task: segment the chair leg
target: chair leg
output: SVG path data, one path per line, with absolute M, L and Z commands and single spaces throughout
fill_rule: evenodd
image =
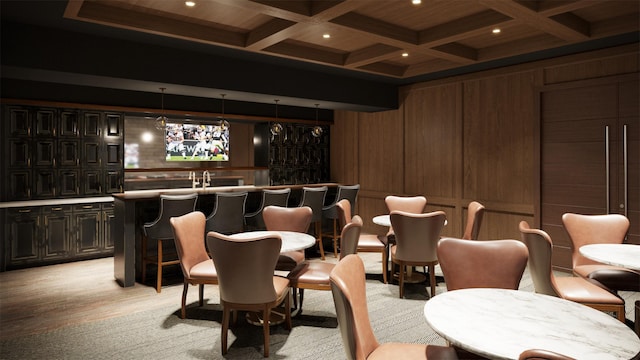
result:
M 337 224 L 337 219 L 333 219 L 333 241 L 334 255 L 337 259 L 338 257 L 338 243 Z
M 292 286 L 291 291 L 293 299 L 293 305 L 296 310 L 298 305 L 297 296 L 297 288 L 293 287 Z
M 299 289 L 300 297 L 299 295 L 300 301 L 300 303 L 299 312 L 302 311 L 303 300 L 304 296 L 304 289 L 302 288 Z
M 183 287 L 182 299 L 182 303 L 180 304 L 182 305 L 181 310 L 181 318 L 184 319 L 186 318 L 186 300 L 189 284 L 185 279 L 185 281 Z
M 285 325 L 286 329 L 291 330 L 292 328 L 291 312 L 290 299 L 288 296 L 285 300 Z
M 269 357 L 269 336 L 270 328 L 269 330 L 270 324 L 269 322 L 271 310 L 268 306 L 265 306 L 265 308 L 263 312 L 263 323 L 264 345 L 264 358 Z
M 388 283 L 387 274 L 388 268 L 387 270 L 388 264 L 387 253 L 386 249 L 382 251 L 382 265 L 383 279 L 383 283 L 386 284 Z
M 204 303 L 203 301 L 204 297 L 204 284 L 199 284 L 199 306 L 202 307 Z
M 323 246 L 321 232 L 321 223 L 322 222 L 318 221 L 315 226 L 316 230 L 317 237 L 317 241 L 319 246 L 319 250 L 321 255 L 321 259 L 324 260 L 325 260 L 325 256 Z
M 435 268 L 435 264 L 430 264 L 428 265 L 430 278 L 431 292 L 430 297 L 434 297 L 436 294 L 436 285 Z
M 404 293 L 404 289 L 403 287 L 404 283 L 404 279 L 405 267 L 402 263 L 400 264 L 399 265 L 399 296 L 402 300 Z
M 163 259 L 162 254 L 162 240 L 157 240 L 158 244 L 157 257 L 158 255 L 157 264 L 157 283 L 156 287 L 157 293 L 161 293 L 162 279 L 162 263 Z
M 223 305 L 223 315 L 222 326 L 221 341 L 221 345 L 222 355 L 225 355 L 227 352 L 227 335 L 229 327 L 230 309 L 225 305 Z
M 141 241 L 141 253 L 142 251 L 141 262 L 142 267 L 141 274 L 141 280 L 143 284 L 144 284 L 146 280 L 146 276 L 147 254 L 147 239 L 146 235 L 143 234 Z

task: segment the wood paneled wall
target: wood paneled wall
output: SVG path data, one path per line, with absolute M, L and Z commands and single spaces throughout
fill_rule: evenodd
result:
M 360 113 L 336 111 L 331 133 L 331 181 L 349 184 L 361 183 L 361 188 L 356 211 L 365 220 L 365 232 L 383 234 L 386 230 L 372 223 L 372 217 L 387 212 L 383 197 L 390 194 L 403 195 L 422 194 L 428 198 L 427 210 L 445 210 L 449 224 L 443 231 L 444 236 L 461 236 L 466 219 L 466 205 L 473 200 L 483 203 L 487 209 L 479 237 L 485 239 L 520 238 L 518 223 L 524 219 L 534 226 L 540 225 L 536 215 L 539 204 L 539 90 L 543 85 L 627 73 L 638 73 L 638 44 L 623 46 L 406 86 L 400 90 L 400 106 L 398 110 L 375 113 Z

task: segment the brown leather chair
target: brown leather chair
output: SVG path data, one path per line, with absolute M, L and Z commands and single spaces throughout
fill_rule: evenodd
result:
M 616 313 L 619 320 L 625 323 L 625 309 L 624 300 L 592 282 L 582 277 L 556 277 L 552 270 L 552 251 L 553 247 L 552 240 L 546 232 L 538 229 L 531 229 L 526 221 L 521 221 L 519 227 L 523 240 L 529 251 L 529 259 L 528 264 L 536 293 L 559 297 L 586 305 L 598 310 Z
M 215 203 L 214 208 L 210 215 L 206 217 L 206 232 L 214 231 L 229 235 L 228 234 L 238 233 L 244 231 L 244 219 L 245 205 L 248 194 L 247 192 L 223 192 L 215 194 Z
M 263 219 L 267 230 L 274 231 L 290 231 L 304 233 L 308 232 L 312 216 L 312 209 L 306 206 L 289 208 L 277 206 L 268 206 L 263 209 Z M 276 266 L 276 270 L 286 271 L 290 271 L 305 260 L 305 253 L 303 249 L 296 251 L 292 251 L 284 252 L 279 255 L 278 261 Z
M 347 256 L 338 263 L 331 272 L 330 279 L 331 289 L 337 314 L 338 324 L 346 354 L 347 360 L 374 359 L 387 359 L 391 360 L 400 359 L 406 360 L 417 359 L 436 359 L 443 360 L 458 359 L 455 350 L 450 347 L 420 344 L 404 343 L 378 343 L 370 323 L 367 304 L 364 264 L 359 256 L 354 254 Z
M 181 318 L 185 319 L 186 313 L 186 300 L 188 289 L 190 284 L 199 286 L 199 306 L 203 306 L 204 284 L 218 284 L 216 268 L 205 247 L 205 226 L 206 222 L 205 215 L 199 211 L 195 211 L 179 217 L 172 217 L 170 221 L 173 231 L 178 255 L 184 278 L 184 282 L 181 306 Z
M 361 233 L 358 240 L 357 249 L 358 252 L 376 252 L 381 254 L 382 258 L 381 262 L 382 268 L 383 282 L 387 284 L 388 260 L 388 247 L 386 234 L 385 236 L 380 236 L 373 234 L 363 234 Z M 335 204 L 338 211 L 341 226 L 352 222 L 352 209 L 351 204 L 348 200 L 344 199 Z
M 143 235 L 141 241 L 141 262 L 142 270 L 141 275 L 143 284 L 146 280 L 146 269 L 148 264 L 157 264 L 156 292 L 161 293 L 163 267 L 177 264 L 180 262 L 175 251 L 173 230 L 169 221 L 170 217 L 180 216 L 194 211 L 196 206 L 198 195 L 195 193 L 184 195 L 160 195 L 160 209 L 157 217 L 154 221 L 143 224 Z M 148 239 L 155 239 L 157 243 L 156 250 L 156 254 L 149 253 Z M 170 247 L 169 251 L 165 251 L 165 247 Z
M 507 239 L 503 240 L 473 241 L 451 238 L 442 238 L 437 245 L 437 254 L 439 263 L 445 279 L 448 291 L 467 288 L 497 288 L 517 290 L 528 261 L 528 249 L 521 241 Z
M 245 225 L 248 230 L 265 230 L 266 226 L 263 220 L 262 212 L 265 207 L 273 205 L 276 206 L 287 207 L 289 198 L 291 191 L 290 187 L 283 189 L 266 189 L 262 190 L 262 195 L 261 202 L 257 210 L 250 213 L 245 214 Z
M 485 209 L 483 205 L 475 201 L 469 202 L 467 213 L 467 220 L 465 230 L 462 239 L 471 240 L 477 240 L 481 225 Z
M 571 240 L 572 246 L 572 265 L 574 274 L 586 278 L 597 281 L 609 289 L 615 291 L 640 291 L 640 272 L 620 267 L 603 264 L 589 259 L 580 254 L 579 248 L 584 245 L 591 244 L 610 243 L 619 244 L 623 243 L 630 225 L 629 221 L 625 216 L 618 214 L 594 215 L 585 215 L 570 213 L 565 213 L 562 217 L 563 224 Z
M 338 185 L 336 196 L 333 202 L 322 208 L 323 218 L 332 220 L 333 230 L 332 236 L 333 242 L 334 256 L 338 259 L 338 244 L 341 231 L 338 231 L 339 223 L 339 214 L 336 205 L 340 200 L 347 199 L 350 203 L 352 209 L 354 210 L 360 186 L 361 185 L 357 184 L 355 185 Z M 342 229 L 343 224 L 339 229 Z
M 332 263 L 316 261 L 304 261 L 294 268 L 288 275 L 293 292 L 294 298 L 294 305 L 297 304 L 296 297 L 297 289 L 299 289 L 299 310 L 302 309 L 304 294 L 304 289 L 321 290 L 327 291 L 331 290 L 329 276 L 335 265 Z M 362 226 L 362 220 L 357 214 L 350 223 L 344 226 L 341 232 L 342 244 L 340 251 L 340 260 L 350 254 L 356 254 L 358 242 Z
M 324 249 L 322 239 L 322 209 L 324 205 L 325 197 L 328 189 L 325 185 L 320 187 L 303 187 L 303 194 L 302 199 L 299 205 L 300 207 L 307 206 L 312 209 L 313 214 L 311 222 L 315 224 L 315 234 L 317 238 L 317 241 L 322 260 L 325 260 Z
M 274 275 L 275 268 L 282 242 L 281 238 L 277 235 L 267 235 L 239 240 L 234 239 L 218 232 L 208 232 L 207 237 L 207 245 L 211 253 L 218 275 L 221 305 L 223 306 L 223 313 L 221 343 L 223 355 L 227 353 L 227 337 L 230 320 L 231 310 L 260 311 L 263 319 L 269 319 L 272 309 L 284 303 L 286 328 L 291 330 L 290 295 L 289 279 Z M 268 320 L 263 322 L 264 350 L 264 357 L 269 357 L 269 344 L 270 324 Z
M 412 213 L 423 213 L 425 207 L 427 203 L 427 199 L 423 196 L 398 196 L 390 195 L 385 198 L 385 203 L 389 212 L 390 213 L 396 210 Z M 389 244 L 395 244 L 395 237 L 393 229 L 393 226 L 390 226 L 388 230 L 387 236 Z
M 436 247 L 447 215 L 442 211 L 437 211 L 429 213 L 422 213 L 418 214 L 401 211 L 391 211 L 390 218 L 395 233 L 396 245 L 391 246 L 391 256 L 392 264 L 399 264 L 399 295 L 401 299 L 404 294 L 404 286 L 405 268 L 408 266 L 427 266 L 429 270 L 431 290 L 431 297 L 435 296 L 436 279 L 435 278 L 435 266 L 438 262 Z
M 524 351 L 520 355 L 518 360 L 575 360 L 574 358 L 557 353 L 552 351 L 539 349 L 532 349 Z

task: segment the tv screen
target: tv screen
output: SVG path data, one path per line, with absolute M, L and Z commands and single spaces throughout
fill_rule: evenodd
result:
M 225 121 L 220 124 L 215 125 L 198 123 L 166 123 L 166 161 L 229 161 L 229 124 Z

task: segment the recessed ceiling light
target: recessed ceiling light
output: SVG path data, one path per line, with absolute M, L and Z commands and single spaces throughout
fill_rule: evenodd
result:
M 323 38 L 328 39 L 332 36 L 331 35 L 327 33 L 325 33 L 324 35 L 323 33 Z
M 501 29 L 499 28 L 494 28 L 492 31 L 493 34 L 497 34 L 501 33 Z
M 421 0 L 412 0 L 412 4 L 417 5 L 421 4 Z
M 189 7 L 193 7 L 195 6 L 195 2 L 193 1 L 185 1 L 185 5 Z
M 403 52 L 402 55 L 402 57 L 408 57 L 409 55 L 409 53 L 407 52 Z

